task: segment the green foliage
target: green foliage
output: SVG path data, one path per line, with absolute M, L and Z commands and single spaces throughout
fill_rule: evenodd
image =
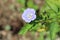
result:
M 58 8 L 56 4 L 52 1 L 50 0 L 46 0 L 46 3 L 53 11 L 58 12 Z
M 54 22 L 50 23 L 50 36 L 51 40 L 55 40 L 56 36 L 56 34 L 58 31 L 59 26 L 57 22 Z
M 33 1 L 31 0 L 27 2 L 27 6 L 28 6 L 28 8 L 34 8 L 36 10 L 39 9 L 40 11 L 39 13 L 40 15 L 38 16 L 37 14 L 37 16 L 38 18 L 36 18 L 36 20 L 34 22 L 37 22 L 37 23 L 30 22 L 32 23 L 32 25 L 31 24 L 27 24 L 22 28 L 22 30 L 19 32 L 19 34 L 25 34 L 27 31 L 33 31 L 33 30 L 36 30 L 42 27 L 43 28 L 43 25 L 45 25 L 45 27 L 47 27 L 48 28 L 48 31 L 49 31 L 48 38 L 46 39 L 55 40 L 56 34 L 57 32 L 60 31 L 60 26 L 59 23 L 60 23 L 60 0 L 45 0 L 45 4 L 41 7 L 41 9 L 38 8 L 38 6 L 34 4 Z M 43 39 L 43 34 L 44 34 L 44 32 L 40 32 L 41 34 L 40 33 L 41 37 L 39 38 L 39 40 L 45 40 Z M 25 3 L 25 0 L 23 1 L 23 0 L 19 0 L 20 3 L 24 4 Z M 24 11 L 24 9 L 23 8 L 21 9 L 22 10 Z M 41 16 L 39 17 L 39 16 Z M 47 31 L 46 31 L 47 32 Z
M 21 31 L 18 33 L 22 35 L 26 34 L 26 32 L 34 25 L 30 24 L 26 24 L 21 30 Z
M 40 28 L 41 24 L 42 23 L 39 23 L 37 24 L 30 29 L 30 31 L 34 30 L 38 30 Z
M 29 1 L 28 0 L 27 5 L 29 8 L 34 8 L 35 10 L 38 9 L 38 6 L 33 3 L 33 1 Z
M 23 5 L 25 2 L 25 0 L 18 0 L 16 1 Z

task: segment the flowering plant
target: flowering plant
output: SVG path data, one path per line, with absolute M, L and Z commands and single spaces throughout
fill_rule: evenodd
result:
M 30 22 L 36 19 L 36 17 L 35 10 L 33 9 L 27 8 L 29 9 L 26 9 L 22 15 L 22 19 L 26 22 Z
M 42 38 L 39 40 L 43 40 L 43 37 L 45 31 L 46 33 L 49 32 L 48 36 L 49 35 L 48 37 L 52 40 L 55 40 L 56 34 L 59 30 L 60 32 L 59 28 L 60 29 L 59 25 L 60 27 L 59 22 L 60 24 L 60 15 L 59 17 L 60 13 L 60 4 L 59 6 L 60 0 L 56 1 L 57 0 L 45 0 L 45 4 L 44 1 L 43 2 L 42 0 L 40 5 L 37 1 L 37 4 L 34 2 L 36 2 L 36 0 L 33 2 L 32 0 L 31 0 L 26 3 L 24 8 L 25 8 L 27 9 L 23 10 L 22 19 L 26 22 L 26 26 L 25 24 L 24 26 L 20 32 L 18 33 L 20 34 L 24 34 L 28 31 L 37 31 L 41 33 L 42 35 L 41 36 Z M 44 6 L 43 4 L 44 2 Z M 21 1 L 20 0 L 20 2 L 21 2 Z M 23 3 L 23 2 L 22 1 L 22 3 Z M 57 2 L 58 2 L 58 3 L 57 4 Z M 42 7 L 42 5 L 43 5 L 43 6 Z M 56 7 L 56 5 L 57 5 L 57 6 Z M 53 29 L 53 30 L 52 31 L 52 29 Z M 57 29 L 57 30 L 56 31 L 56 29 Z M 35 3 L 35 4 L 34 4 L 34 3 Z

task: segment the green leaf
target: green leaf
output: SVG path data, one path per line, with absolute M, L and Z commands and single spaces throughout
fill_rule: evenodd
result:
M 53 11 L 50 9 L 51 10 L 47 10 L 47 14 L 48 14 L 50 18 L 52 18 L 56 19 L 57 18 L 57 14 Z
M 19 3 L 24 4 L 25 2 L 25 0 L 17 0 Z
M 50 36 L 51 40 L 55 40 L 56 36 L 56 34 L 58 31 L 59 26 L 57 22 L 54 22 L 50 23 Z
M 38 30 L 40 28 L 41 24 L 42 23 L 39 23 L 37 24 L 30 29 L 30 31 L 33 30 Z
M 60 0 L 56 0 L 55 2 L 58 7 L 60 8 Z
M 32 8 L 34 4 L 33 3 L 32 1 L 28 1 L 27 6 L 31 8 Z
M 25 35 L 23 34 L 27 34 L 25 33 L 34 25 L 30 24 L 26 24 L 19 32 L 18 34 Z
M 60 12 L 58 12 L 57 15 L 58 19 L 60 19 Z
M 35 10 L 38 9 L 38 6 L 36 5 L 31 1 L 30 0 L 27 4 L 29 8 L 34 8 Z
M 55 1 L 52 2 L 48 0 L 46 0 L 46 3 L 53 11 L 58 12 L 58 6 L 57 8 L 56 4 L 52 3 Z
M 33 5 L 32 9 L 33 7 L 36 11 L 38 8 L 38 6 L 37 5 Z
M 60 16 L 60 12 L 58 12 L 57 15 Z
M 41 14 L 42 13 L 50 9 L 48 5 L 46 3 L 45 6 L 44 4 L 40 10 Z

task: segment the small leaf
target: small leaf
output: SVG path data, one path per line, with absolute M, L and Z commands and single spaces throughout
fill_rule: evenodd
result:
M 40 28 L 41 24 L 40 23 L 36 24 L 33 28 L 32 26 L 31 30 L 38 30 L 36 29 Z
M 33 6 L 34 5 L 32 1 L 29 1 L 27 4 L 28 7 L 32 8 Z
M 51 10 L 47 10 L 47 12 L 50 18 L 52 18 L 56 19 L 57 17 L 56 13 L 50 9 Z
M 57 31 L 58 33 L 58 28 L 59 26 L 57 22 L 52 22 L 50 25 L 50 36 L 51 40 L 55 40 L 56 36 Z
M 60 0 L 56 0 L 55 2 L 58 7 L 60 8 Z
M 34 8 L 35 10 L 38 9 L 38 6 L 36 5 L 31 1 L 30 0 L 27 4 L 29 8 Z
M 21 32 L 20 30 L 18 34 L 25 35 L 23 34 L 27 34 L 25 33 L 34 25 L 30 24 L 26 24 L 21 30 Z
M 25 0 L 17 0 L 17 2 L 23 5 L 25 4 Z
M 46 3 L 50 8 L 56 12 L 58 12 L 58 6 L 57 8 L 56 4 L 52 3 L 55 1 L 52 2 L 47 0 Z

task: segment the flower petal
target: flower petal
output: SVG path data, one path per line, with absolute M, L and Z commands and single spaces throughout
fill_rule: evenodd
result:
M 26 20 L 24 21 L 30 23 L 32 21 L 30 20 Z
M 36 19 L 35 10 L 30 8 L 27 8 L 22 15 L 22 19 L 26 22 L 28 22 L 28 23 Z M 31 17 L 32 18 L 29 18 L 29 14 Z
M 22 18 L 24 21 L 29 23 L 30 21 L 31 23 L 31 19 L 27 19 L 29 18 L 27 16 L 23 14 L 22 17 Z
M 32 21 L 36 19 L 36 15 L 33 15 L 31 21 L 32 19 Z
M 30 8 L 28 8 L 23 12 L 26 13 L 31 13 L 35 14 L 35 10 Z

